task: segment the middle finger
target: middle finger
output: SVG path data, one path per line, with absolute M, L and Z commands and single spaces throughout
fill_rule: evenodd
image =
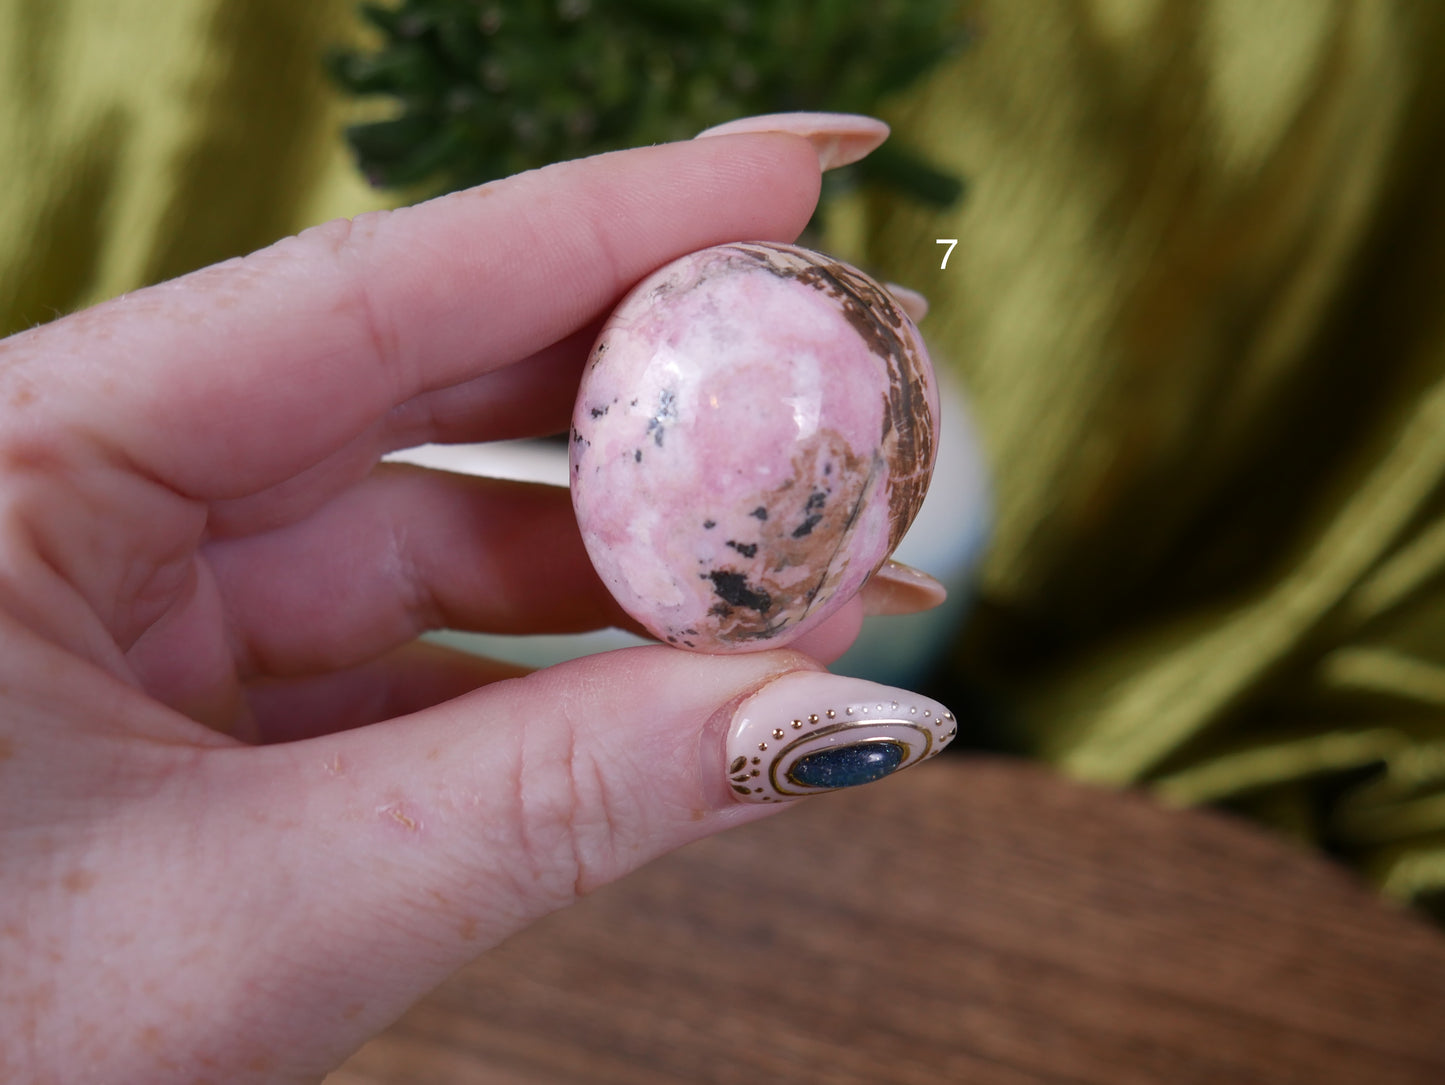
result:
M 308 519 L 254 536 L 214 541 L 204 550 L 220 594 L 240 678 L 313 674 L 357 665 L 436 628 L 515 634 L 582 631 L 616 625 L 636 628 L 609 595 L 586 555 L 566 488 L 472 477 L 399 464 L 386 464 Z M 146 650 L 164 652 L 170 646 L 147 642 Z

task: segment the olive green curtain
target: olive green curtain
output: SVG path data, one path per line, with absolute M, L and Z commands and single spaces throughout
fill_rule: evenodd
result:
M 965 0 L 976 42 L 885 113 L 906 139 L 970 180 L 969 197 L 949 213 L 861 198 L 829 218 L 838 245 L 934 301 L 925 327 L 941 358 L 965 377 L 992 463 L 997 507 L 993 546 L 951 675 L 963 689 L 984 689 L 1016 743 L 1078 776 L 1111 785 L 1148 784 L 1172 802 L 1222 802 L 1352 859 L 1394 897 L 1428 903 L 1445 895 L 1445 111 L 1445 4 L 1416 0 Z M 358 32 L 348 0 L 0 0 L 0 331 L 13 331 L 99 299 L 252 249 L 315 222 L 382 204 L 352 169 L 338 136 L 344 109 L 320 72 L 325 48 Z M 959 239 L 945 271 L 943 237 Z
M 128 290 L 245 252 L 332 215 L 356 213 L 380 204 L 351 166 L 340 141 L 342 106 L 320 67 L 325 49 L 355 36 L 350 0 L 0 0 L 0 335 Z
M 1082 3 L 973 3 L 977 44 L 886 114 L 900 133 L 972 180 L 968 201 L 944 215 L 882 202 L 863 205 L 851 234 L 875 267 L 932 297 L 929 337 L 970 386 L 996 478 L 997 526 L 976 616 L 957 654 L 958 671 L 987 688 L 1024 746 L 1083 778 L 1113 785 L 1147 783 L 1171 801 L 1227 803 L 1355 860 L 1392 896 L 1429 903 L 1445 890 L 1445 80 L 1445 4 L 1382 0 L 1094 0 Z M 959 239 L 944 271 L 942 237 Z

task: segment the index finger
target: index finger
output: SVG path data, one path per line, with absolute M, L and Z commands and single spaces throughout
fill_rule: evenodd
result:
M 12 401 L 25 400 L 29 417 L 60 421 L 183 494 L 211 499 L 246 495 L 286 479 L 361 432 L 387 410 L 422 392 L 460 382 L 525 357 L 595 318 L 637 279 L 676 256 L 719 242 L 748 238 L 790 240 L 804 227 L 818 197 L 819 159 L 811 143 L 796 135 L 759 132 L 618 152 L 561 164 L 398 210 L 328 223 L 260 251 L 121 298 L 18 336 L 2 345 L 0 378 Z

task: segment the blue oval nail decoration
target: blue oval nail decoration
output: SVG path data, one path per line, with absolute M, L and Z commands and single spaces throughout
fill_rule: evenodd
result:
M 727 738 L 726 783 L 739 801 L 754 803 L 785 802 L 871 783 L 932 757 L 957 735 L 959 721 L 945 706 L 917 694 L 821 672 L 799 671 L 776 679 L 738 706 Z
M 787 771 L 787 779 L 798 786 L 835 789 L 860 785 L 874 781 L 897 770 L 908 757 L 908 748 L 898 741 L 874 741 L 833 747 L 805 755 L 797 759 Z

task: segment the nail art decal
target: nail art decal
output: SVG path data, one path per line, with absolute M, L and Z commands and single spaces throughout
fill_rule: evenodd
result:
M 869 783 L 935 755 L 955 737 L 958 723 L 948 708 L 928 698 L 899 689 L 819 672 L 805 672 L 783 675 L 740 705 L 728 736 L 726 769 L 730 788 L 741 802 L 778 802 Z

